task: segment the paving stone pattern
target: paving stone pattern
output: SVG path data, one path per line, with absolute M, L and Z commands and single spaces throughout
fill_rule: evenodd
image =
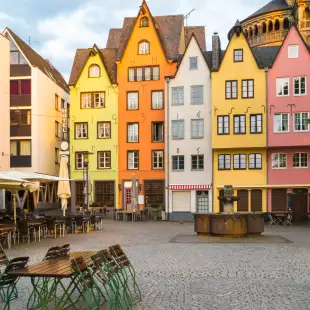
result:
M 68 235 L 62 239 L 49 239 L 37 244 L 14 246 L 12 250 L 8 252 L 10 257 L 30 255 L 32 264 L 42 259 L 48 247 L 66 243 L 71 243 L 72 251 L 85 250 L 99 250 L 113 244 L 119 243 L 126 250 L 136 269 L 143 296 L 142 302 L 135 306 L 134 310 L 237 310 L 242 309 L 265 310 L 282 309 L 293 310 L 297 309 L 306 310 L 310 309 L 310 226 L 281 228 L 266 228 L 266 234 L 275 242 L 241 243 L 200 243 L 190 242 L 195 237 L 185 238 L 181 243 L 176 242 L 178 236 L 193 236 L 193 224 L 140 222 L 132 223 L 115 223 L 111 221 L 105 221 L 103 231 L 82 235 Z M 26 309 L 27 298 L 29 294 L 30 284 L 28 279 L 21 279 L 18 286 L 20 293 L 20 298 L 11 305 L 13 310 Z M 281 242 L 279 236 L 293 243 Z

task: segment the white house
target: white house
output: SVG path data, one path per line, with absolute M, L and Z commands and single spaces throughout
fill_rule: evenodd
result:
M 1 167 L 0 170 L 7 170 L 13 168 L 27 172 L 35 172 L 57 176 L 59 172 L 60 148 L 61 141 L 67 138 L 67 128 L 64 127 L 68 122 L 65 116 L 62 112 L 67 112 L 69 107 L 69 90 L 66 82 L 62 76 L 53 66 L 48 60 L 44 59 L 11 30 L 7 27 L 2 34 L 9 42 L 9 49 L 4 49 L 5 45 L 0 45 L 0 51 L 1 55 L 6 54 L 6 65 L 9 69 L 9 76 L 7 77 L 9 86 L 8 99 L 9 101 L 7 113 L 1 104 L 1 117 L 6 117 L 5 126 L 8 133 L 9 131 L 9 138 L 4 138 L 2 134 L 0 146 L 5 141 L 9 141 L 8 151 L 2 153 L 8 165 Z M 45 202 L 56 202 L 56 186 L 51 185 L 50 188 L 46 187 L 40 197 L 40 201 Z
M 166 80 L 168 98 L 166 112 L 166 161 L 167 165 L 166 174 L 166 178 L 167 182 L 166 187 L 167 192 L 166 211 L 171 221 L 188 221 L 193 220 L 193 213 L 207 213 L 212 211 L 212 157 L 211 134 L 211 72 L 207 60 L 207 52 L 202 51 L 194 34 L 191 38 L 175 76 Z

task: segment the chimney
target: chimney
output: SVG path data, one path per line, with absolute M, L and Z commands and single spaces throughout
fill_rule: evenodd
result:
M 214 70 L 218 70 L 220 65 L 221 49 L 221 45 L 220 38 L 217 32 L 215 32 L 212 37 L 212 69 Z

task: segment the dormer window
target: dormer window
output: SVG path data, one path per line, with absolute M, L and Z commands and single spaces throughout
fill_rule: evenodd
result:
M 149 54 L 150 52 L 150 44 L 149 42 L 145 40 L 145 41 L 140 42 L 139 45 L 139 52 L 140 56 L 142 54 Z
M 100 67 L 97 65 L 91 65 L 89 68 L 89 77 L 100 77 Z
M 149 27 L 149 19 L 147 17 L 143 17 L 140 22 L 140 27 Z

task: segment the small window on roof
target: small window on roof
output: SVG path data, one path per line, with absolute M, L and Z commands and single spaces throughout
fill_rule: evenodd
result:
M 140 22 L 140 27 L 149 27 L 149 19 L 147 17 L 143 17 Z
M 89 68 L 89 77 L 100 77 L 100 68 L 99 66 L 94 64 L 93 66 L 92 64 Z

